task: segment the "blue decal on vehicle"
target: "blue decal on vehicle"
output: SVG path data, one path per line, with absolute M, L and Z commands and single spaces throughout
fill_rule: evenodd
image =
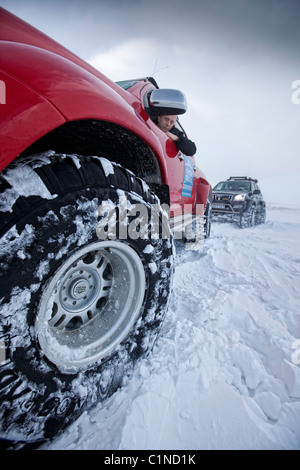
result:
M 184 155 L 184 178 L 182 192 L 182 196 L 185 197 L 191 197 L 192 193 L 193 182 L 194 174 L 194 165 L 192 159 Z

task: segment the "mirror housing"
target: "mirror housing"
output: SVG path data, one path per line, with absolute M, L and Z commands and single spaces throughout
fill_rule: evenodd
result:
M 156 118 L 161 115 L 180 115 L 185 113 L 187 109 L 187 105 L 185 95 L 181 91 L 172 89 L 153 89 L 150 93 L 146 94 L 145 99 L 146 97 L 145 109 L 150 118 Z

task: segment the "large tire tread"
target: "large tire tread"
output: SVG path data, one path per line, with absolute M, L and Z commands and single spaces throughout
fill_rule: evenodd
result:
M 144 302 L 137 324 L 117 350 L 99 364 L 79 373 L 66 373 L 57 369 L 41 352 L 34 331 L 36 315 L 41 295 L 50 278 L 64 260 L 78 248 L 98 240 L 94 229 L 78 234 L 73 223 L 77 216 L 81 218 L 83 227 L 97 223 L 96 207 L 104 200 L 117 199 L 117 190 L 121 190 L 134 200 L 144 201 L 146 205 L 159 204 L 159 200 L 142 181 L 124 168 L 100 158 L 57 155 L 52 152 L 14 164 L 2 172 L 0 183 L 0 195 L 3 201 L 12 187 L 11 182 L 17 180 L 11 176 L 25 166 L 31 168 L 32 174 L 38 175 L 42 187 L 48 191 L 47 199 L 38 194 L 25 196 L 20 190 L 9 210 L 2 211 L 0 228 L 2 248 L 0 259 L 1 304 L 2 312 L 0 319 L 0 339 L 5 342 L 7 350 L 7 360 L 0 365 L 0 438 L 4 447 L 32 447 L 59 434 L 85 410 L 110 396 L 121 384 L 123 379 L 131 370 L 136 360 L 151 350 L 167 309 L 172 280 L 173 264 L 173 251 L 172 240 L 139 240 L 132 245 L 141 258 L 145 269 L 147 285 Z M 149 266 L 155 262 L 158 270 L 153 273 Z M 146 250 L 150 242 L 154 249 Z

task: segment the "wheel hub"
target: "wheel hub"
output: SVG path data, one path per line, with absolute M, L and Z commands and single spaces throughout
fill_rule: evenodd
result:
M 95 269 L 91 269 L 84 267 L 79 267 L 68 272 L 62 281 L 61 286 L 57 294 L 56 299 L 65 310 L 70 313 L 77 313 L 90 307 L 96 299 L 97 295 L 101 290 L 101 280 L 99 274 Z
M 83 280 L 78 280 L 80 281 L 76 281 L 75 285 L 73 286 L 71 295 L 73 295 L 73 297 L 78 299 L 83 297 L 87 293 L 89 286 L 87 281 Z
M 100 361 L 112 353 L 128 335 L 140 313 L 143 304 L 145 292 L 145 276 L 144 267 L 141 259 L 134 249 L 124 243 L 113 241 L 95 242 L 79 250 L 64 261 L 44 290 L 38 312 L 36 323 L 36 333 L 41 349 L 48 360 L 64 371 L 73 373 Z

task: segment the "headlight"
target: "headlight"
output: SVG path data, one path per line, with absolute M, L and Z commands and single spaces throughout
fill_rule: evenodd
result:
M 239 194 L 234 197 L 234 201 L 244 201 L 246 195 L 244 194 Z

